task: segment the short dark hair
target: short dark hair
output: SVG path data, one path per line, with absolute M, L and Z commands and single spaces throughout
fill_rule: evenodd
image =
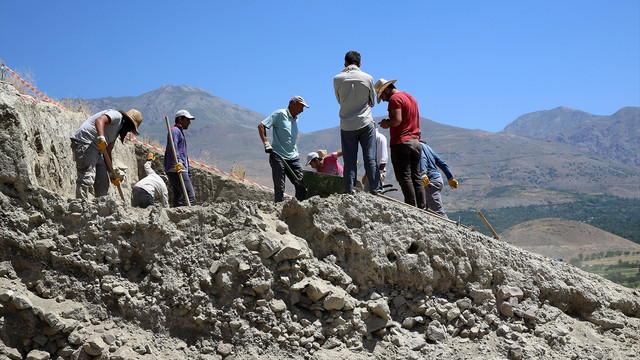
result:
M 354 65 L 359 65 L 361 62 L 361 55 L 356 51 L 350 51 L 346 53 L 345 58 L 345 62 L 349 65 L 356 64 Z

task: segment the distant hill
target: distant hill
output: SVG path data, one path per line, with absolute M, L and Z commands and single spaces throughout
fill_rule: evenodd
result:
M 504 128 L 500 133 L 516 134 L 536 137 L 568 144 L 587 151 L 601 157 L 611 159 L 624 164 L 640 167 L 640 107 L 625 107 L 610 116 L 601 116 L 589 114 L 585 112 L 564 107 L 559 107 L 552 110 L 538 111 L 521 116 Z
M 477 208 L 485 209 L 524 205 L 542 205 L 573 202 L 576 194 L 601 194 L 640 199 L 640 168 L 627 166 L 607 160 L 563 143 L 507 133 L 493 133 L 449 126 L 421 118 L 422 136 L 449 165 L 461 186 L 456 190 L 445 188 L 443 194 L 446 210 Z M 168 115 L 171 121 L 176 109 L 188 108 L 197 118 L 186 132 L 191 159 L 203 158 L 204 162 L 229 172 L 234 164 L 246 168 L 245 177 L 267 186 L 271 186 L 271 173 L 267 158 L 258 137 L 257 125 L 265 116 L 226 101 L 197 88 L 185 86 L 163 86 L 158 89 L 136 97 L 110 98 L 87 100 L 93 112 L 110 107 L 125 109 L 133 107 L 142 111 L 145 117 L 141 130 L 141 137 L 156 141 L 164 148 L 166 141 L 166 127 L 163 116 Z M 336 127 L 299 135 L 298 145 L 302 158 L 309 152 L 321 148 L 333 151 L 341 148 L 339 127 Z M 388 182 L 395 182 L 391 167 Z M 390 194 L 400 199 L 400 191 Z M 360 167 L 359 176 L 365 174 Z M 387 137 L 389 131 L 381 130 Z
M 623 238 L 584 223 L 577 221 L 553 218 L 545 218 L 525 222 L 515 226 L 501 233 L 500 239 L 529 251 L 553 258 L 562 257 L 566 262 L 573 258 L 578 258 L 578 254 L 589 255 L 601 252 L 606 253 L 610 251 L 640 251 L 640 245 Z

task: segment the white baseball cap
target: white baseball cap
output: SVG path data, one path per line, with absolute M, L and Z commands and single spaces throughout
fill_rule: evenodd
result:
M 319 158 L 319 156 L 317 152 L 310 152 L 307 156 L 307 162 L 305 166 L 308 166 L 314 159 Z
M 176 112 L 175 117 L 176 119 L 180 117 L 185 117 L 191 120 L 195 119 L 195 117 L 190 114 L 187 110 L 180 110 Z

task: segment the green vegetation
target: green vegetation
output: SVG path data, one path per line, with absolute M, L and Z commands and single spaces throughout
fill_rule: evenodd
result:
M 640 288 L 640 252 L 620 251 L 608 251 L 605 255 L 603 252 L 587 255 L 579 254 L 578 258 L 574 258 L 570 260 L 571 264 L 585 271 L 599 275 L 611 281 L 630 288 Z
M 578 195 L 578 200 L 570 203 L 561 204 L 513 207 L 487 210 L 480 210 L 498 234 L 511 227 L 526 221 L 543 218 L 562 218 L 571 220 L 580 221 L 640 244 L 640 199 L 628 199 L 611 196 Z M 486 235 L 492 236 L 477 214 L 475 210 L 464 210 L 446 213 L 453 220 L 460 220 L 464 225 L 475 226 L 477 230 Z M 507 188 L 498 192 L 508 192 Z

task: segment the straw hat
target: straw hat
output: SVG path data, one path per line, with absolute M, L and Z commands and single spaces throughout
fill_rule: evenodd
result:
M 143 117 L 141 113 L 137 110 L 135 109 L 131 109 L 130 111 L 124 112 L 120 110 L 120 113 L 126 116 L 134 125 L 135 129 L 130 132 L 134 133 L 135 135 L 139 135 L 138 128 L 141 123 L 142 123 Z
M 382 92 L 391 84 L 393 84 L 398 80 L 394 80 L 388 81 L 384 78 L 380 78 L 375 84 L 374 87 L 377 97 L 377 103 L 380 103 L 381 99 L 380 97 Z

